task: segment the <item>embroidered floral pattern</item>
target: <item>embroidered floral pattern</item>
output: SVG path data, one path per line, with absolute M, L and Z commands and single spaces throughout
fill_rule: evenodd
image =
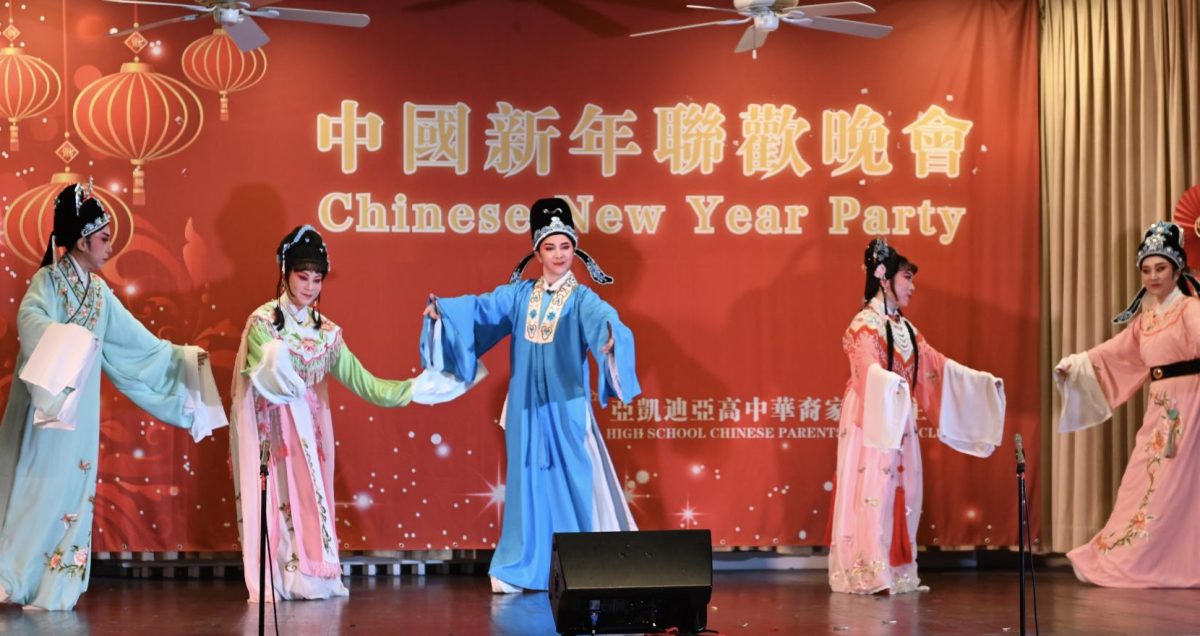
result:
M 1167 450 L 1176 443 L 1183 432 L 1183 425 L 1177 409 L 1176 401 L 1165 391 L 1152 394 L 1153 403 L 1163 409 L 1163 413 L 1158 424 L 1153 430 L 1145 451 L 1148 456 L 1146 467 L 1148 486 L 1137 508 L 1122 531 L 1106 533 L 1102 531 L 1093 539 L 1093 545 L 1102 553 L 1106 554 L 1117 548 L 1130 545 L 1137 539 L 1147 540 L 1150 535 L 1149 524 L 1158 517 L 1149 513 L 1148 509 L 1156 489 L 1156 477 L 1164 459 L 1170 457 Z
M 293 367 L 305 382 L 306 386 L 313 386 L 320 383 L 337 362 L 343 343 L 341 328 L 326 317 L 322 317 L 322 325 L 318 330 L 310 314 L 301 326 L 294 318 L 287 318 L 284 327 L 281 331 L 276 330 L 273 323 L 276 301 L 272 301 L 260 306 L 252 318 L 275 337 L 283 341 L 289 351 Z M 310 327 L 307 329 L 300 329 L 296 327 Z
M 67 574 L 72 577 L 77 577 L 81 580 L 85 580 L 89 553 L 88 547 L 80 547 L 74 544 L 68 552 L 58 548 L 53 554 L 45 554 L 47 567 L 51 572 Z
M 90 276 L 86 283 L 81 279 L 75 267 L 68 258 L 63 258 L 57 265 L 51 266 L 51 276 L 56 292 L 62 302 L 64 315 L 70 319 L 70 323 L 82 326 L 90 331 L 94 330 L 103 311 L 105 302 L 103 284 L 98 277 Z
M 892 584 L 889 592 L 896 594 L 914 592 L 920 590 L 920 583 L 919 578 L 911 574 L 901 573 L 896 570 L 892 570 Z
M 1152 309 L 1143 311 L 1140 316 L 1140 328 L 1144 334 L 1150 334 L 1160 330 L 1173 324 L 1182 314 L 1184 308 L 1188 302 L 1195 302 L 1195 299 L 1188 297 L 1183 297 L 1178 299 L 1165 311 L 1160 313 Z
M 887 348 L 885 318 L 877 311 L 869 307 L 861 311 L 855 317 L 843 337 L 843 349 L 851 360 L 855 360 L 859 349 L 865 347 L 870 350 L 870 357 L 886 366 Z M 922 337 L 918 331 L 915 343 L 909 336 L 906 324 L 910 324 L 904 317 L 892 321 L 893 342 L 896 354 L 893 363 L 893 371 L 899 374 L 911 383 L 913 379 L 913 353 L 923 342 Z M 852 365 L 852 373 L 856 379 L 866 373 L 866 369 L 860 369 Z
M 324 436 L 323 428 L 317 425 L 313 430 L 313 440 L 315 444 L 318 461 L 318 464 L 324 466 L 328 461 Z M 310 410 L 314 414 L 319 412 L 322 406 L 313 390 L 307 392 L 305 397 Z
M 294 527 L 291 507 L 290 502 L 285 502 L 278 507 L 281 513 L 288 531 L 294 535 L 295 532 Z
M 271 462 L 279 462 L 287 458 L 290 454 L 287 447 L 284 443 L 281 428 L 280 411 L 287 407 L 282 405 L 275 405 L 260 396 L 256 396 L 254 402 L 259 440 L 260 453 L 267 449 Z
M 879 586 L 876 581 L 883 568 L 882 562 L 877 560 L 868 562 L 860 555 L 849 569 L 845 570 L 844 574 L 846 581 L 850 588 L 856 591 L 867 591 Z
M 554 336 L 563 308 L 574 290 L 579 286 L 573 275 L 568 275 L 567 279 L 553 295 L 544 317 L 539 321 L 539 315 L 545 292 L 545 284 L 544 279 L 539 279 L 535 284 L 529 300 L 525 331 L 525 339 L 533 343 L 544 344 L 553 342 Z
M 328 508 L 324 496 L 320 490 L 314 488 L 314 492 L 317 502 L 317 506 L 321 521 L 321 525 L 322 539 L 325 549 L 330 552 L 334 551 L 333 545 L 334 541 L 329 532 L 329 517 Z M 312 454 L 308 441 L 304 439 L 300 439 L 300 443 L 303 449 L 303 454 L 310 470 L 311 474 L 316 475 L 320 474 L 318 466 L 314 465 Z

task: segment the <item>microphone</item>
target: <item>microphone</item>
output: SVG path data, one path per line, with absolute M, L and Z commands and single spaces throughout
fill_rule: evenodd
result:
M 1015 444 L 1016 460 L 1019 468 L 1023 468 L 1026 462 L 1022 439 L 1021 435 L 1018 433 L 1014 435 Z

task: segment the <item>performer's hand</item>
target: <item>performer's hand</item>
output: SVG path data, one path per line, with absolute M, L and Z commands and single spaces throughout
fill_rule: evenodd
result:
M 197 356 L 198 363 L 201 367 L 209 361 L 209 353 L 204 350 L 200 350 Z
M 436 296 L 432 292 L 429 296 L 429 302 L 423 312 L 423 317 L 428 317 L 434 320 L 440 320 L 440 315 L 437 310 L 436 301 Z
M 1064 380 L 1068 379 L 1069 375 L 1069 370 L 1065 366 L 1061 365 L 1054 367 L 1054 373 L 1057 378 Z
M 610 335 L 608 341 L 601 347 L 601 351 L 605 356 L 611 353 L 614 347 L 614 338 L 612 334 L 611 326 L 609 326 L 609 333 Z

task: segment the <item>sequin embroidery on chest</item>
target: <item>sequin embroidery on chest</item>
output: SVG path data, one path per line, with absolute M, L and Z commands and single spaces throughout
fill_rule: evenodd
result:
M 577 281 L 572 276 L 554 293 L 544 315 L 539 322 L 539 315 L 545 293 L 545 287 L 544 280 L 540 279 L 535 283 L 529 302 L 526 317 L 526 323 L 524 335 L 526 340 L 538 344 L 545 344 L 553 342 L 558 322 L 567 301 L 578 285 Z

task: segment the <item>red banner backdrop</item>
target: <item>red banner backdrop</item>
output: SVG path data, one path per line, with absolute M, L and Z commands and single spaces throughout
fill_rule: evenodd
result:
M 869 237 L 883 234 L 922 269 L 909 315 L 934 346 L 953 358 L 1007 379 L 1008 433 L 1023 432 L 1029 443 L 1031 488 L 1037 493 L 1039 258 L 1036 1 L 877 0 L 874 21 L 895 26 L 892 35 L 876 41 L 782 25 L 757 56 L 733 53 L 741 28 L 717 27 L 631 40 L 624 34 L 712 18 L 667 2 L 308 2 L 310 7 L 370 12 L 372 24 L 363 31 L 261 20 L 270 37 L 261 81 L 234 94 L 231 118 L 220 122 L 218 93 L 192 86 L 206 111 L 195 143 L 145 166 L 145 205 L 134 206 L 131 241 L 103 273 L 124 303 L 161 337 L 207 347 L 225 387 L 247 313 L 270 297 L 276 277 L 272 251 L 285 231 L 302 222 L 320 227 L 331 245 L 332 265 L 322 309 L 345 329 L 348 344 L 378 376 L 407 377 L 417 371 L 419 319 L 427 294 L 480 293 L 502 283 L 529 245 L 527 205 L 540 196 L 563 195 L 573 203 L 584 246 L 617 281 L 600 291 L 635 332 L 643 395 L 630 406 L 604 406 L 600 422 L 642 528 L 706 527 L 719 545 L 819 545 L 829 513 L 840 401 L 848 371 L 840 337 L 862 301 L 862 251 Z M 340 540 L 347 549 L 491 548 L 498 537 L 505 466 L 499 416 L 507 375 L 507 344 L 484 358 L 493 374 L 483 385 L 451 405 L 382 411 L 334 388 Z M 226 435 L 196 445 L 106 388 L 95 544 L 97 550 L 231 550 L 238 545 Z M 926 496 L 919 541 L 927 545 L 1014 544 L 1016 531 L 1011 443 L 985 461 L 953 453 L 923 421 Z M 107 30 L 133 23 L 129 6 L 71 2 L 64 87 L 69 98 L 133 57 Z M 22 148 L 4 154 L 0 188 L 5 203 L 50 180 L 66 120 L 61 102 L 42 119 L 22 122 Z M 6 396 L 17 349 L 14 313 L 46 234 L 30 219 L 5 226 L 0 362 Z M 26 48 L 62 70 L 63 20 L 58 3 L 31 3 L 14 14 Z M 140 59 L 161 74 L 186 82 L 180 59 L 189 42 L 213 34 L 209 24 L 185 23 L 148 31 Z M 71 166 L 131 203 L 134 188 L 127 159 L 100 155 L 73 136 L 82 153 Z M 147 7 L 138 18 L 144 24 L 172 16 L 172 9 Z

